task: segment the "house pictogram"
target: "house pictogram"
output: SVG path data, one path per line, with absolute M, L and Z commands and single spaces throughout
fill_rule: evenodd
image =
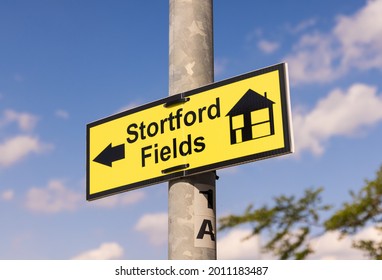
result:
M 276 103 L 267 98 L 267 94 L 266 92 L 262 95 L 250 89 L 243 95 L 243 96 L 227 114 L 230 119 L 230 134 L 231 144 L 235 144 L 268 136 L 275 134 L 274 126 L 273 105 Z

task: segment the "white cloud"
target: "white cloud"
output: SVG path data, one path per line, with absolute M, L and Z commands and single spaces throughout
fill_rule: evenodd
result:
M 60 109 L 59 109 L 55 111 L 55 115 L 59 118 L 64 119 L 69 119 L 69 113 L 67 111 Z
M 3 112 L 3 118 L 0 122 L 0 126 L 2 126 L 15 122 L 18 124 L 20 130 L 25 131 L 32 131 L 37 123 L 38 119 L 37 117 L 31 114 L 23 112 L 22 113 L 12 110 L 8 109 Z
M 311 18 L 306 20 L 305 20 L 301 22 L 295 26 L 288 26 L 287 28 L 292 34 L 296 34 L 302 32 L 311 27 L 317 24 L 317 19 L 315 18 Z
M 270 41 L 264 39 L 259 41 L 258 46 L 261 51 L 267 54 L 270 54 L 276 51 L 279 47 L 279 43 Z
M 373 1 L 368 1 L 366 6 L 354 15 L 349 17 L 345 16 L 339 16 L 337 20 L 337 24 L 333 31 L 334 35 L 338 38 L 341 44 L 341 50 L 344 52 L 343 57 L 343 63 L 349 66 L 359 67 L 363 69 L 376 68 L 382 69 L 382 55 L 381 51 L 382 47 L 382 19 L 381 15 L 382 7 L 382 0 L 375 0 Z
M 225 58 L 216 58 L 214 64 L 214 72 L 215 76 L 218 76 L 223 74 L 226 70 L 229 63 L 229 60 Z
M 254 29 L 254 30 L 247 34 L 246 38 L 245 39 L 246 42 L 250 48 L 255 44 L 263 53 L 270 54 L 276 51 L 280 46 L 281 45 L 277 42 L 261 38 L 265 35 L 264 34 L 263 30 L 259 29 Z
M 25 207 L 34 212 L 53 214 L 66 211 L 76 211 L 79 207 L 84 206 L 85 200 L 85 194 L 69 189 L 62 180 L 50 180 L 46 187 L 39 187 L 41 188 L 34 187 L 29 190 L 26 196 Z M 92 202 L 87 206 L 102 208 L 110 208 L 129 206 L 137 203 L 145 198 L 145 193 L 142 191 L 135 191 L 103 198 Z
M 381 239 L 381 234 L 373 227 L 368 227 L 353 236 L 347 236 L 339 240 L 340 233 L 336 231 L 334 232 L 329 232 L 319 237 L 313 239 L 311 243 L 312 249 L 316 252 L 310 256 L 309 259 L 343 260 L 358 259 L 365 259 L 364 252 L 358 249 L 352 248 L 352 242 L 355 240 L 372 240 L 377 241 Z
M 327 36 L 316 33 L 314 34 L 304 35 L 295 47 L 295 52 L 284 59 L 289 63 L 289 70 L 291 83 L 294 84 L 316 82 L 325 82 L 334 80 L 343 75 L 344 71 L 332 63 L 337 59 L 339 52 L 333 46 L 333 40 L 331 36 Z
M 314 251 L 314 253 L 308 257 L 311 259 L 331 260 L 340 259 L 362 259 L 362 252 L 353 248 L 352 247 L 352 242 L 350 238 L 345 238 L 340 240 L 338 239 L 339 235 L 338 232 L 329 232 L 321 236 L 312 240 L 311 244 Z
M 156 246 L 162 245 L 166 243 L 168 238 L 168 217 L 167 213 L 155 213 L 151 214 L 147 214 L 141 217 L 135 226 L 135 230 L 143 233 L 148 236 L 150 243 Z
M 33 153 L 40 153 L 49 150 L 53 146 L 42 143 L 37 137 L 26 135 L 20 135 L 6 140 L 0 144 L 0 167 L 8 167 L 20 161 L 29 155 Z
M 263 30 L 259 28 L 256 28 L 254 29 L 246 35 L 245 41 L 250 44 L 251 43 L 254 41 L 257 41 L 259 37 L 263 36 L 264 32 Z
M 31 188 L 27 193 L 25 205 L 28 209 L 34 212 L 47 213 L 56 213 L 64 211 L 72 211 L 78 208 L 79 204 L 83 199 L 82 195 L 67 188 L 62 181 L 58 180 L 51 180 L 46 187 L 42 188 Z
M 308 259 L 317 260 L 351 260 L 366 259 L 362 251 L 351 247 L 354 240 L 372 240 L 377 241 L 381 239 L 381 233 L 373 227 L 368 227 L 353 236 L 347 236 L 339 240 L 340 232 L 328 232 L 320 236 L 311 239 L 310 243 L 314 253 L 308 256 Z M 218 254 L 218 259 L 273 259 L 276 258 L 268 253 L 261 253 L 261 245 L 258 235 L 245 240 L 243 239 L 251 234 L 251 229 L 233 229 L 226 236 L 220 239 L 218 238 L 217 250 Z
M 6 139 L 0 140 L 0 167 L 8 167 L 15 164 L 31 154 L 35 153 L 36 154 L 41 153 L 48 150 L 52 148 L 52 145 L 46 144 L 41 142 L 36 136 L 30 135 L 37 123 L 38 119 L 37 117 L 31 114 L 23 112 L 17 112 L 13 110 L 9 109 L 4 111 L 0 120 L 0 129 L 8 125 L 12 124 L 16 124 L 19 130 L 23 132 L 23 134 L 18 135 L 10 137 Z
M 121 259 L 124 253 L 124 250 L 118 243 L 114 242 L 111 242 L 107 243 L 102 243 L 98 248 L 83 252 L 73 258 L 75 260 L 106 260 Z
M 133 102 L 129 104 L 123 107 L 122 107 L 115 112 L 116 114 L 119 113 L 129 110 L 133 109 L 139 106 L 139 103 L 137 102 Z
M 289 63 L 290 67 L 291 82 L 295 84 L 315 82 L 325 82 L 332 81 L 344 75 L 353 68 L 364 70 L 375 68 L 382 69 L 382 55 L 381 51 L 382 45 L 382 18 L 379 13 L 382 9 L 382 0 L 367 1 L 367 5 L 353 15 L 349 16 L 338 16 L 336 24 L 330 32 L 326 33 L 311 33 L 303 35 L 294 47 L 293 53 L 284 59 Z
M 260 259 L 260 242 L 257 236 L 252 237 L 246 240 L 242 240 L 251 234 L 251 230 L 245 229 L 234 229 L 229 232 L 226 236 L 220 239 L 218 235 L 217 247 L 218 259 Z
M 313 110 L 307 113 L 295 111 L 293 115 L 293 123 L 296 147 L 296 152 L 299 153 L 305 150 L 310 150 L 314 155 L 319 155 L 324 152 L 326 142 L 331 138 L 337 136 L 351 136 L 356 135 L 364 128 L 375 124 L 382 121 L 382 95 L 377 95 L 377 88 L 363 84 L 353 84 L 346 92 L 339 89 L 334 90 L 326 97 L 320 100 L 313 109 Z
M 137 203 L 141 201 L 145 198 L 145 193 L 142 191 L 135 191 L 133 192 L 129 192 L 112 196 L 106 197 L 99 200 L 92 202 L 92 205 L 97 206 L 95 207 L 111 208 L 119 206 L 129 206 Z
M 14 197 L 14 191 L 12 190 L 6 190 L 0 193 L 0 199 L 4 201 L 9 201 L 13 199 Z

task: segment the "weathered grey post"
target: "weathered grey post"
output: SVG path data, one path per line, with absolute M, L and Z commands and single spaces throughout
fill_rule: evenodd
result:
M 213 5 L 212 0 L 170 0 L 169 53 L 169 95 L 181 93 L 213 82 L 214 75 L 213 50 Z M 169 182 L 168 220 L 169 224 L 168 259 L 216 259 L 216 242 L 215 171 L 201 174 L 174 180 Z

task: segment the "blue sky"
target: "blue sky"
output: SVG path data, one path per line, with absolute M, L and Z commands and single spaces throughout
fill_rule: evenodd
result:
M 123 1 L 1 0 L 0 5 L 0 222 L 1 226 L 0 259 L 70 259 L 74 258 L 129 259 L 167 259 L 167 184 L 159 184 L 92 202 L 85 202 L 85 174 L 86 124 L 117 112 L 166 97 L 168 93 L 168 1 Z M 286 1 L 214 0 L 215 82 L 285 61 L 289 66 L 292 112 L 296 150 L 295 154 L 220 170 L 217 185 L 217 216 L 242 213 L 249 203 L 259 206 L 271 202 L 272 197 L 282 194 L 300 194 L 305 188 L 324 186 L 324 201 L 338 207 L 349 198 L 348 191 L 360 189 L 366 179 L 372 179 L 381 164 L 382 114 L 382 16 L 382 1 Z M 257 246 L 264 237 L 239 243 L 239 239 L 248 234 L 249 229 L 245 227 L 218 234 L 218 258 L 271 258 L 259 254 Z M 316 252 L 311 258 L 362 258 L 360 253 L 350 249 L 350 238 L 337 243 L 336 232 L 313 239 Z M 374 238 L 376 232 L 366 228 L 358 236 Z

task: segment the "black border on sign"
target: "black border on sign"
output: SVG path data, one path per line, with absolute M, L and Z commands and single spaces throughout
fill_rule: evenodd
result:
M 119 193 L 132 190 L 186 176 L 195 175 L 201 173 L 232 166 L 277 156 L 293 152 L 293 138 L 291 132 L 291 116 L 288 78 L 287 67 L 287 63 L 281 63 L 276 65 L 271 66 L 234 77 L 182 93 L 177 94 L 113 115 L 87 124 L 86 137 L 86 198 L 88 201 L 97 199 Z M 117 187 L 93 194 L 90 194 L 90 129 L 93 127 L 152 107 L 168 103 L 176 103 L 178 100 L 216 88 L 256 76 L 268 73 L 268 72 L 278 71 L 280 88 L 283 124 L 284 140 L 284 148 L 258 153 L 203 166 L 196 168 L 192 168 L 176 172 L 130 184 Z

